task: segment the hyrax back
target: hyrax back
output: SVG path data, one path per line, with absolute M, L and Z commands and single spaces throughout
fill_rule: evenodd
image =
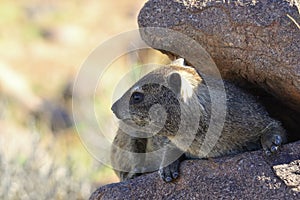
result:
M 224 124 L 218 124 L 218 121 L 211 122 L 211 116 L 216 112 L 212 108 L 212 100 L 210 97 L 210 92 L 222 92 L 217 86 L 221 84 L 222 80 L 203 75 L 201 77 L 192 67 L 170 65 L 153 71 L 146 75 L 135 84 L 113 105 L 112 109 L 116 116 L 123 122 L 130 125 L 139 126 L 144 132 L 164 138 L 168 138 L 171 144 L 184 153 L 187 158 L 195 158 L 214 157 L 263 148 L 266 154 L 270 154 L 276 152 L 278 148 L 285 140 L 285 131 L 279 122 L 271 118 L 263 106 L 259 103 L 255 97 L 245 92 L 231 83 L 223 81 L 226 94 L 226 114 Z M 166 158 L 171 155 L 166 149 L 165 156 L 161 161 L 161 176 L 166 181 L 170 181 L 178 177 L 178 166 L 179 162 L 175 159 L 173 163 Z M 205 141 L 206 149 L 201 148 L 204 143 L 208 129 L 214 123 L 216 127 L 222 126 L 220 135 L 217 128 L 211 130 L 213 141 Z M 153 107 L 158 105 L 164 110 L 153 111 Z M 196 121 L 197 125 L 196 130 L 190 127 Z M 207 81 L 213 83 L 213 87 L 208 87 Z M 144 152 L 148 152 L 147 148 L 141 146 Z

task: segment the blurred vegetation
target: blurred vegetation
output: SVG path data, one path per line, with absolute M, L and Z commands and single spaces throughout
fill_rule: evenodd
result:
M 116 2 L 107 0 L 65 1 L 51 0 L 47 1 L 37 0 L 1 0 L 0 9 L 0 166 L 0 199 L 87 199 L 96 188 L 102 185 L 119 181 L 112 170 L 94 159 L 83 146 L 74 128 L 67 123 L 54 127 L 50 126 L 62 121 L 72 120 L 71 98 L 70 93 L 75 76 L 81 64 L 88 56 L 90 52 L 102 42 L 115 35 L 127 30 L 137 28 L 137 14 L 145 1 L 141 0 L 121 1 Z M 154 51 L 146 51 L 145 53 L 130 55 L 125 55 L 112 64 L 114 77 L 105 77 L 102 89 L 98 91 L 100 97 L 96 99 L 97 118 L 100 122 L 109 118 L 107 126 L 114 124 L 110 110 L 111 100 L 106 96 L 113 97 L 112 88 L 117 86 L 116 77 L 122 78 L 128 71 L 128 67 L 134 67 L 145 62 L 165 62 L 166 58 Z M 112 139 L 116 127 L 104 127 Z M 138 69 L 132 79 L 136 81 L 142 72 Z M 120 48 L 128 49 L 129 41 L 124 41 Z

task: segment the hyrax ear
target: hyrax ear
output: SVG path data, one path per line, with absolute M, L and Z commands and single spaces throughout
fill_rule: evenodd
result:
M 181 89 L 181 77 L 179 73 L 175 72 L 174 72 L 170 74 L 169 74 L 167 79 L 168 81 L 168 85 L 173 92 L 175 92 L 176 95 L 180 95 Z

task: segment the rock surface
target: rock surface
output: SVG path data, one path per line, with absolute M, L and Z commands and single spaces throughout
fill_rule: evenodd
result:
M 138 21 L 140 27 L 163 27 L 178 31 L 194 39 L 201 44 L 212 57 L 224 78 L 240 82 L 249 82 L 267 91 L 295 110 L 300 111 L 300 18 L 299 11 L 295 5 L 300 8 L 300 0 L 280 0 L 276 1 L 272 0 L 261 0 L 257 1 L 251 0 L 236 1 L 204 0 L 149 0 L 141 10 Z M 158 49 L 164 49 L 162 45 L 165 38 L 153 38 L 153 34 L 149 35 L 145 33 L 142 38 L 152 47 Z M 181 44 L 181 48 L 190 48 Z
M 180 166 L 181 175 L 179 179 L 171 183 L 164 183 L 160 178 L 157 172 L 144 175 L 129 181 L 107 185 L 99 188 L 90 197 L 91 200 L 121 199 L 222 199 L 287 199 L 291 200 L 300 198 L 300 147 L 299 149 L 300 141 L 288 144 L 284 146 L 278 155 L 267 158 L 263 156 L 261 151 L 248 152 L 232 156 L 206 160 L 194 160 L 184 161 Z

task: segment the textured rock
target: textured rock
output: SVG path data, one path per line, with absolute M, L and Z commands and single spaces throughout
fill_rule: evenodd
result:
M 94 192 L 90 198 L 91 200 L 120 199 L 221 199 L 287 199 L 291 200 L 300 198 L 300 147 L 299 149 L 300 141 L 285 145 L 277 156 L 267 158 L 262 155 L 262 151 L 249 152 L 233 156 L 219 158 L 206 160 L 193 160 L 185 161 L 180 165 L 181 177 L 177 180 L 171 183 L 164 183 L 160 178 L 157 172 L 147 174 L 132 180 L 124 182 L 112 184 L 101 187 Z
M 300 4 L 298 0 L 293 1 L 277 0 L 261 0 L 257 1 L 251 0 L 246 0 L 240 1 L 234 0 L 230 1 L 210 0 L 150 0 L 145 4 L 140 13 L 138 21 L 140 27 L 163 27 L 178 31 L 191 37 L 201 44 L 212 57 L 224 78 L 237 81 L 241 83 L 247 81 L 267 91 L 295 110 L 300 111 L 300 28 L 298 23 L 300 23 L 300 17 L 297 7 L 291 5 L 296 4 L 300 9 Z M 160 38 L 158 34 L 154 40 L 154 34 L 148 35 L 144 33 L 143 38 L 152 48 L 163 49 L 162 42 L 165 38 Z M 179 48 L 189 48 L 181 44 Z

